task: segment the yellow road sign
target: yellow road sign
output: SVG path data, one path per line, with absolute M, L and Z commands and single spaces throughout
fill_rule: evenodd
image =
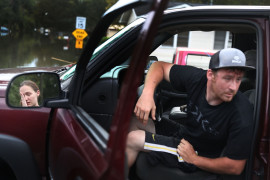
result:
M 82 49 L 83 47 L 83 40 L 81 39 L 76 39 L 75 49 L 76 48 Z
M 72 33 L 77 40 L 82 40 L 89 35 L 87 33 L 85 30 L 81 29 L 77 29 L 72 32 L 74 33 Z

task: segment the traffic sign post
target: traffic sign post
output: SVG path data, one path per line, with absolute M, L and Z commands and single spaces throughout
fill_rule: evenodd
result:
M 86 17 L 82 17 L 78 16 L 76 18 L 76 29 L 85 29 L 86 27 Z
M 86 26 L 86 18 L 84 17 L 78 17 L 80 16 L 76 17 L 76 31 L 75 29 L 72 33 L 76 39 L 75 49 L 76 48 L 82 49 L 83 47 L 83 39 L 88 36 L 87 32 L 84 30 Z
M 76 39 L 76 41 L 75 48 L 82 49 L 83 47 L 83 40 L 81 39 Z
M 81 39 L 82 40 L 89 35 L 87 33 L 85 30 L 81 29 L 77 29 L 75 30 L 74 30 L 72 34 L 73 34 L 76 39 Z

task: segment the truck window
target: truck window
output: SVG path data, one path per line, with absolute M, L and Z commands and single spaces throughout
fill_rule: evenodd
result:
M 208 67 L 210 60 L 211 56 L 197 55 L 192 54 L 188 54 L 186 57 L 186 65 L 194 66 L 200 68 L 207 70 L 208 68 Z

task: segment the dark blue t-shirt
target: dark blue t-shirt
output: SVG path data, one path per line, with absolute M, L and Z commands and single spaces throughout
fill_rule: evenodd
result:
M 183 137 L 192 144 L 195 150 L 202 156 L 211 158 L 215 158 L 221 155 L 233 159 L 247 159 L 249 155 L 251 147 L 253 107 L 245 96 L 240 92 L 237 93 L 231 102 L 224 102 L 216 106 L 209 105 L 205 98 L 207 79 L 205 70 L 200 69 L 190 66 L 181 66 L 175 65 L 171 68 L 170 75 L 170 81 L 173 87 L 177 90 L 187 92 L 188 96 L 188 119 L 187 123 L 180 133 L 182 137 Z

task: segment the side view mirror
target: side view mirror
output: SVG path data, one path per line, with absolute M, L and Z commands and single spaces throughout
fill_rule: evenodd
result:
M 35 72 L 33 73 L 26 73 L 15 76 L 9 83 L 6 93 L 6 103 L 8 106 L 17 108 L 20 107 L 28 108 L 32 107 L 43 107 L 45 102 L 51 99 L 59 99 L 61 92 L 60 82 L 58 74 L 50 72 Z

